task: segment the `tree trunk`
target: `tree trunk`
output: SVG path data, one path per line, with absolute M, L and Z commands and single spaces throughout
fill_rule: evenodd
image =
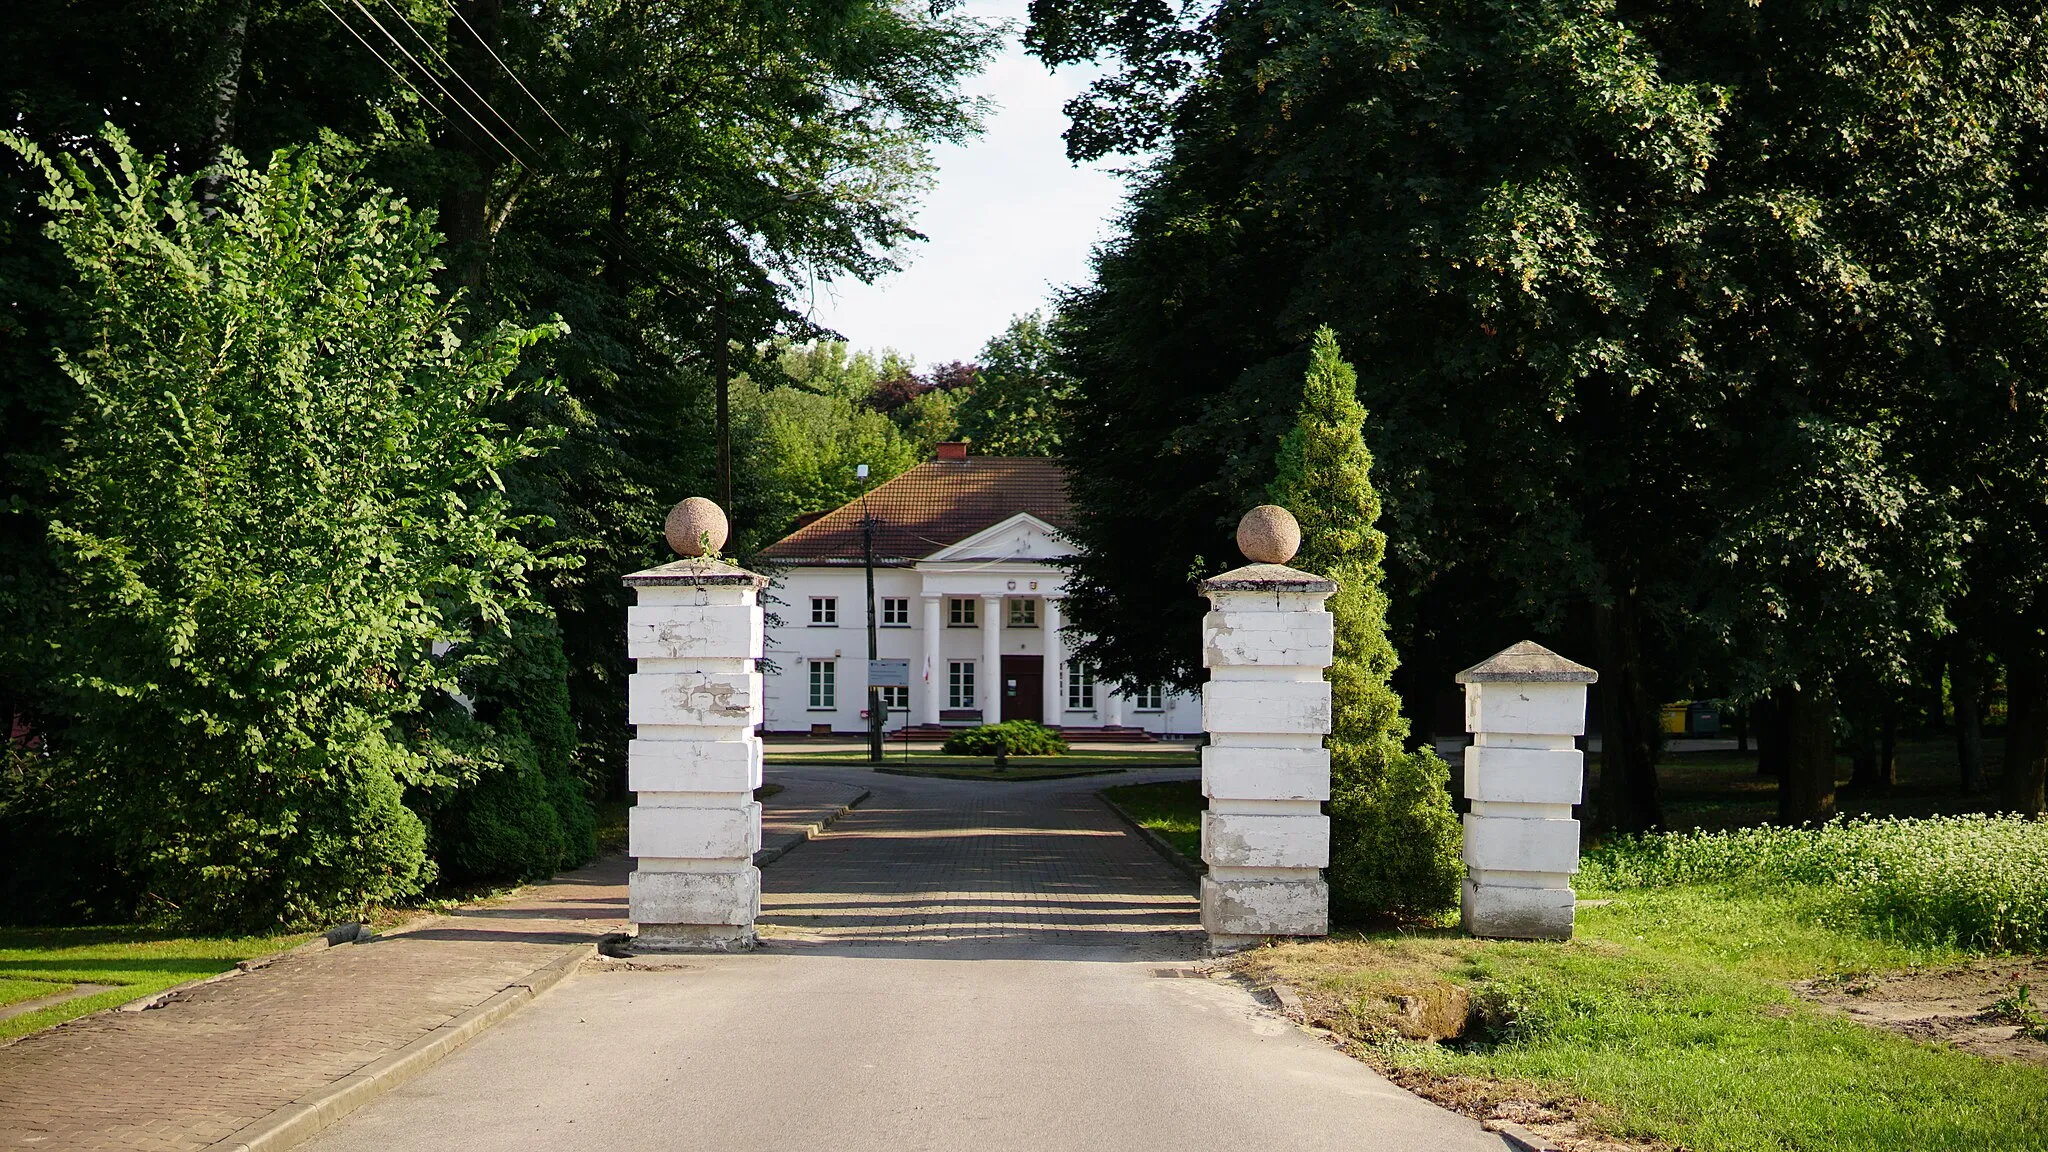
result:
M 201 166 L 217 165 L 232 140 L 246 45 L 250 5 L 249 0 L 243 0 L 233 7 L 216 45 L 217 59 L 211 96 L 212 106 L 201 151 Z M 211 173 L 200 180 L 197 189 L 202 210 L 210 216 L 214 212 L 222 177 Z
M 1890 797 L 1897 781 L 1897 754 L 1899 721 L 1898 710 L 1895 706 L 1887 706 L 1882 714 L 1879 741 L 1878 773 L 1875 782 L 1876 796 Z
M 2048 812 L 2048 766 L 2048 667 L 2037 654 L 2027 653 L 2007 661 L 2008 713 L 2003 771 L 2002 808 L 2036 817 Z
M 1794 825 L 1827 820 L 1835 811 L 1834 702 L 1825 690 L 1816 686 L 1780 688 L 1775 694 L 1780 703 L 1788 739 L 1779 794 L 1779 822 Z
M 470 164 L 457 167 L 441 198 L 438 225 L 445 238 L 444 255 L 448 285 L 466 292 L 471 315 L 479 322 L 485 301 L 490 240 L 490 194 L 502 154 L 486 140 L 466 137 L 454 124 L 461 113 L 452 107 L 446 109 L 447 122 L 437 143 L 440 151 L 466 157 Z M 501 15 L 501 0 L 457 0 L 461 14 L 468 22 L 453 21 L 449 27 L 447 55 L 450 63 L 475 86 L 478 93 L 495 104 L 496 62 L 478 37 L 495 38 Z M 481 108 L 475 109 L 479 116 L 489 115 Z
M 1655 713 L 1644 677 L 1633 599 L 1624 593 L 1611 605 L 1594 605 L 1593 614 L 1595 636 L 1600 655 L 1598 691 L 1602 715 L 1601 786 L 1601 823 L 1609 831 L 1638 832 L 1659 829 L 1664 822 L 1655 759 Z
M 627 229 L 630 200 L 630 170 L 633 153 L 632 139 L 630 133 L 622 133 L 615 143 L 614 167 L 611 173 L 608 221 L 610 253 L 603 276 L 604 282 L 614 293 L 623 294 L 629 285 L 626 266 L 628 255 Z
M 1982 794 L 1986 788 L 1982 730 L 1982 705 L 1983 683 L 1981 662 L 1974 653 L 1965 650 L 1958 653 L 1950 668 L 1950 686 L 1955 718 L 1955 736 L 1961 791 L 1966 795 Z
M 1758 754 L 1757 776 L 1783 780 L 1790 736 L 1785 727 L 1785 712 L 1782 702 L 1782 690 L 1774 690 L 1757 700 L 1753 707 L 1753 716 Z
M 1729 710 L 1728 718 L 1735 732 L 1738 745 L 1737 750 L 1738 754 L 1746 754 L 1751 751 L 1750 742 L 1751 705 Z

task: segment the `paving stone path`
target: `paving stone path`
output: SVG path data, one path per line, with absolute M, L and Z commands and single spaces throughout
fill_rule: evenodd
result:
M 1194 953 L 1200 949 L 1199 904 L 1194 884 L 1130 831 L 1097 797 L 1098 790 L 1127 779 L 1098 777 L 1000 784 L 860 774 L 874 793 L 861 807 L 764 875 L 762 935 L 771 942 L 926 944 L 1111 947 Z M 814 771 L 820 777 L 847 779 L 855 775 Z M 1127 780 L 1165 778 L 1156 772 Z
M 179 994 L 159 1008 L 101 1013 L 0 1046 L 0 1149 L 134 1149 L 169 1152 L 203 1149 L 405 1046 L 625 924 L 627 858 L 611 857 L 505 900 L 458 911 L 393 935 L 284 958 L 259 969 Z M 837 782 L 793 780 L 766 804 L 763 845 L 772 852 L 839 811 L 862 790 Z

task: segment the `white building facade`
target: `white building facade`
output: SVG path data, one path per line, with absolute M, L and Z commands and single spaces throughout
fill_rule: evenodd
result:
M 864 500 L 826 514 L 762 551 L 762 564 L 770 569 L 763 728 L 770 733 L 865 733 L 868 702 L 868 599 L 864 556 L 873 540 L 877 659 L 907 662 L 909 685 L 882 688 L 888 731 L 925 731 L 1029 719 L 1081 736 L 1196 735 L 1202 730 L 1199 698 L 1159 688 L 1120 692 L 1071 655 L 1061 607 L 1065 574 L 1056 562 L 1075 551 L 1058 526 L 1066 508 L 1062 478 L 1050 460 L 967 456 L 948 444 L 939 458 L 879 487 Z

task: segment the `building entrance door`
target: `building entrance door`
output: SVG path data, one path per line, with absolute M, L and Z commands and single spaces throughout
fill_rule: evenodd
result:
M 1004 721 L 1024 719 L 1043 723 L 1043 657 L 1034 655 L 1006 655 L 1001 658 L 1000 719 Z

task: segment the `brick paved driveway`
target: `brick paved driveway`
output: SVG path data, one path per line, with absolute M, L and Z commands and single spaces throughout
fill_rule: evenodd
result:
M 1200 949 L 1199 906 L 1194 883 L 1167 864 L 1094 795 L 1111 784 L 1187 776 L 1187 771 L 1023 783 L 962 782 L 821 769 L 788 769 L 823 778 L 859 778 L 874 794 L 824 834 L 764 873 L 762 934 L 771 941 L 910 945 L 975 942 L 981 945 L 1118 947 L 1194 953 Z

